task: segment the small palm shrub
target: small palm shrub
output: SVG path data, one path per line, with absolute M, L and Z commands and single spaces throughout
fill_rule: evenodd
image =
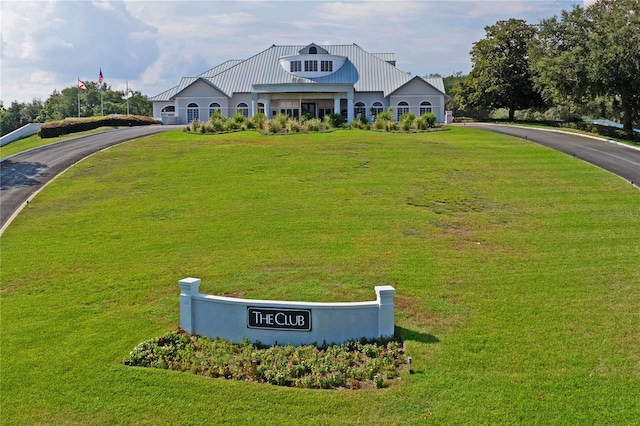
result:
M 396 130 L 396 126 L 391 107 L 385 112 L 377 114 L 374 124 L 375 129 L 377 130 L 392 131 Z
M 239 111 L 235 113 L 230 119 L 232 121 L 239 124 L 243 124 L 247 119 L 242 113 L 243 112 Z
M 258 113 L 252 117 L 250 121 L 255 129 L 263 129 L 267 119 L 266 115 L 262 113 Z
M 390 106 L 387 111 L 377 114 L 376 119 L 377 122 L 379 120 L 384 121 L 395 121 L 392 108 Z
M 436 115 L 432 113 L 425 113 L 419 118 L 424 121 L 428 128 L 431 128 L 435 126 L 437 119 Z
M 400 124 L 402 128 L 403 131 L 410 131 L 412 128 L 416 119 L 415 114 L 411 113 L 404 113 L 400 118 Z
M 325 123 L 334 128 L 338 128 L 344 124 L 344 120 L 341 114 L 333 113 L 330 114 L 326 116 L 325 117 Z

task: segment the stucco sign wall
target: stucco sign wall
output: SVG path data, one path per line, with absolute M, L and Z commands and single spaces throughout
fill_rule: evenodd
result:
M 180 325 L 185 331 L 212 338 L 222 338 L 238 342 L 246 338 L 253 342 L 258 341 L 265 345 L 284 344 L 299 345 L 317 343 L 342 343 L 351 339 L 389 337 L 394 334 L 394 307 L 393 300 L 396 290 L 391 286 L 375 286 L 376 301 L 344 303 L 320 303 L 243 299 L 203 294 L 199 293 L 200 279 L 194 278 L 186 278 L 179 281 L 181 289 L 180 298 Z

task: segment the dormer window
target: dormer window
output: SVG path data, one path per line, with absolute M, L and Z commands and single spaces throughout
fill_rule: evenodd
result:
M 307 72 L 317 72 L 318 70 L 318 61 L 316 60 L 305 60 L 304 63 L 305 63 L 305 67 L 304 71 Z
M 299 54 L 281 57 L 279 59 L 280 66 L 286 71 L 296 77 L 305 78 L 320 78 L 336 72 L 342 68 L 347 58 L 343 56 L 333 55 L 322 48 L 314 45 L 310 45 L 300 50 Z

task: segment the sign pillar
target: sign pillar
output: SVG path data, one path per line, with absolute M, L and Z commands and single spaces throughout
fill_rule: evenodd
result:
M 193 318 L 192 305 L 193 301 L 192 296 L 199 294 L 199 287 L 201 283 L 201 280 L 196 278 L 186 278 L 179 281 L 180 289 L 181 287 L 180 300 L 180 327 L 188 333 L 193 333 Z
M 388 337 L 393 336 L 395 331 L 394 316 L 394 305 L 393 300 L 395 293 L 395 289 L 391 286 L 387 285 L 385 286 L 376 286 L 375 289 L 377 296 L 377 301 L 379 305 L 378 330 L 379 337 Z

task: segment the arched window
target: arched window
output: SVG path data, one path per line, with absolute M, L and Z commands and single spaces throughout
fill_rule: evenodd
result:
M 402 101 L 397 104 L 397 120 L 399 121 L 401 116 L 409 112 L 409 105 L 406 101 Z
M 239 103 L 237 106 L 237 112 L 240 112 L 243 116 L 248 118 L 249 116 L 249 109 L 247 104 L 245 103 Z
M 366 108 L 364 103 L 362 102 L 356 102 L 354 106 L 354 117 L 357 118 L 366 117 Z
M 431 113 L 432 111 L 432 105 L 431 103 L 427 101 L 423 101 L 420 105 L 420 109 L 419 111 L 421 116 L 426 113 Z
M 309 54 L 317 54 L 317 48 L 314 46 L 313 46 L 309 48 Z
M 378 114 L 383 112 L 383 106 L 381 102 L 375 102 L 372 104 L 371 111 L 373 117 L 377 116 Z
M 265 104 L 261 102 L 260 101 L 257 105 L 257 113 L 265 114 Z
M 190 122 L 195 121 L 199 120 L 199 106 L 195 103 L 190 103 L 187 107 L 187 123 L 192 123 Z
M 175 106 L 171 105 L 163 108 L 161 112 L 166 113 L 174 113 L 175 111 Z
M 221 107 L 219 103 L 215 102 L 214 102 L 209 105 L 209 116 L 213 115 L 216 111 L 221 111 Z

